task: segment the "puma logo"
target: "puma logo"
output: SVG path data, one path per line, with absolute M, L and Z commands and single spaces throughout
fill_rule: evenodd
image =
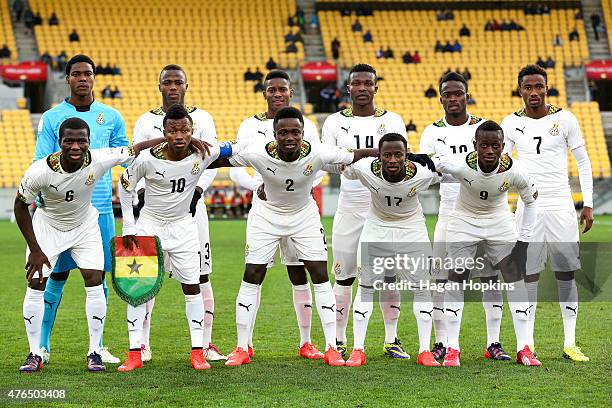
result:
M 100 324 L 103 324 L 103 319 L 104 321 L 105 316 L 101 318 L 97 316 L 95 316 L 95 315 L 91 317 L 95 320 L 101 321 L 100 322 Z
M 350 126 L 346 128 L 345 127 L 341 127 L 342 131 L 343 129 L 348 135 L 348 132 L 350 128 Z
M 433 307 L 433 310 L 437 310 L 441 312 L 442 313 L 444 313 L 444 309 L 443 308 Z
M 354 313 L 358 314 L 362 316 L 364 318 L 366 317 L 367 311 L 363 312 L 357 311 L 359 310 L 354 310 Z
M 398 309 L 396 310 L 401 311 L 401 306 L 397 305 L 390 305 L 389 307 L 392 309 Z
M 445 146 L 446 144 L 446 138 L 443 139 L 437 138 L 437 142 L 438 141 L 444 144 Z
M 205 314 L 209 314 L 214 317 L 214 313 L 212 311 L 206 310 L 205 309 Z
M 44 304 L 49 306 L 50 309 L 53 308 L 53 305 L 58 302 L 50 302 L 46 300 L 44 300 Z
M 28 323 L 32 324 L 32 323 L 31 319 L 35 316 L 33 314 L 32 316 L 28 318 L 24 316 L 24 318 L 23 316 L 24 320 L 28 321 Z
M 153 128 L 158 130 L 163 133 L 163 129 L 162 128 L 157 126 L 153 126 Z
M 267 136 L 266 135 L 265 131 L 259 131 L 258 129 L 257 133 L 262 134 L 263 136 Z
M 370 186 L 371 190 L 374 190 L 377 194 L 380 188 L 377 188 L 373 186 Z
M 202 324 L 204 319 L 203 319 L 199 321 L 194 319 L 190 320 L 194 323 L 198 323 L 201 328 L 202 326 Z
M 240 303 L 239 301 L 238 306 L 243 307 L 248 311 L 250 311 L 249 309 L 252 305 L 253 304 L 246 305 L 242 303 Z
M 455 310 L 448 308 L 446 308 L 446 311 L 453 312 L 455 316 L 458 316 L 458 313 L 461 309 L 460 308 Z
M 127 322 L 133 326 L 131 327 L 135 327 L 135 322 L 139 319 L 133 319 L 135 320 L 131 321 L 128 319 L 127 318 Z
M 322 304 L 321 309 L 327 309 L 333 312 L 334 312 L 334 308 L 335 304 L 330 305 L 332 306 L 327 306 L 323 305 Z
M 524 131 L 525 127 L 524 127 L 521 129 L 520 129 L 517 127 L 514 129 L 520 132 L 524 135 Z
M 494 303 L 492 307 L 495 308 L 500 308 L 498 309 L 503 310 L 503 304 L 501 305 L 495 304 Z
M 278 169 L 274 169 L 274 170 L 268 167 L 265 169 L 271 172 L 271 173 L 275 175 L 275 171 Z
M 336 312 L 340 314 L 341 315 L 343 315 L 343 310 L 344 312 L 345 308 L 340 308 L 342 309 L 336 309 Z
M 526 315 L 524 316 L 528 316 L 529 310 L 534 306 L 530 305 L 529 307 L 524 310 L 517 309 L 515 312 L 517 314 L 522 313 Z
M 306 308 L 311 308 L 312 310 L 312 305 L 310 304 L 304 304 L 303 307 Z
M 148 320 L 148 318 L 150 314 L 150 312 L 146 312 L 144 320 L 146 320 L 144 321 Z
M 420 313 L 430 315 L 428 316 L 432 317 L 433 309 L 431 311 L 421 310 L 419 311 Z
M 574 307 L 576 308 L 571 308 L 570 306 L 566 306 L 565 308 L 574 312 L 574 315 L 577 315 L 577 310 L 578 306 Z
M 462 179 L 467 182 L 471 186 L 473 181 L 475 180 L 473 179 L 474 180 L 469 180 L 465 178 Z
M 51 184 L 50 183 L 49 188 L 52 188 L 56 190 L 56 192 L 58 191 L 58 187 Z
M 165 171 L 161 172 L 155 171 L 155 174 L 160 175 L 162 178 L 165 177 Z

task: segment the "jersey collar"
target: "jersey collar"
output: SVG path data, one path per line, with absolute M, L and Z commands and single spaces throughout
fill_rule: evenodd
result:
M 60 158 L 61 154 L 60 150 L 48 156 L 46 161 L 48 166 L 56 173 L 66 173 L 61 166 Z M 91 152 L 87 151 L 82 165 L 79 170 L 83 169 L 91 164 Z
M 490 173 L 486 173 L 481 170 L 478 165 L 477 155 L 477 151 L 473 151 L 466 156 L 466 162 L 469 167 L 478 172 L 484 175 L 489 175 L 502 173 L 507 171 L 511 168 L 513 164 L 513 160 L 507 153 L 503 153 L 500 158 L 497 170 Z
M 74 109 L 78 112 L 86 112 L 90 111 L 93 104 L 96 103 L 96 100 L 94 99 L 91 104 L 87 105 L 79 106 L 74 105 L 68 102 L 70 98 L 68 97 L 64 99 L 64 101 L 65 103 Z
M 276 141 L 270 141 L 265 145 L 265 149 L 269 156 L 273 158 L 278 160 L 282 160 L 278 153 L 278 146 Z M 310 143 L 304 140 L 300 148 L 300 155 L 298 159 L 299 160 L 309 155 L 311 151 L 311 147 Z
M 405 177 L 402 181 L 410 180 L 416 175 L 417 171 L 417 167 L 411 161 L 407 160 L 405 162 Z M 381 160 L 377 158 L 377 159 L 373 160 L 370 167 L 373 174 L 383 180 L 390 183 L 395 184 L 383 178 Z

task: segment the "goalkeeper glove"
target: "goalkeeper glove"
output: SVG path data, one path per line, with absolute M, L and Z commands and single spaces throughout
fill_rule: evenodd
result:
M 426 167 L 433 172 L 435 172 L 436 171 L 435 166 L 433 162 L 430 157 L 426 154 L 418 154 L 408 153 L 406 156 L 407 159 L 413 162 L 421 164 L 421 165 Z

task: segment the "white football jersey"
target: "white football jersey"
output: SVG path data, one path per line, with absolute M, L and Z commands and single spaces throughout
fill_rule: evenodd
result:
M 577 119 L 571 112 L 551 105 L 547 115 L 539 119 L 534 119 L 527 117 L 524 110 L 508 115 L 501 123 L 504 133 L 506 145 L 504 150 L 510 154 L 514 145 L 515 146 L 520 160 L 537 185 L 541 194 L 538 205 L 547 209 L 561 209 L 574 208 L 568 176 L 568 152 L 585 144 Z
M 165 112 L 159 107 L 140 116 L 135 125 L 133 139 L 134 144 L 155 138 L 164 137 L 163 132 L 163 120 L 165 116 Z M 201 109 L 191 106 L 185 106 L 189 114 L 193 121 L 193 135 L 201 140 L 207 141 L 212 144 L 216 143 L 217 137 L 215 125 L 212 116 L 207 112 Z
M 358 180 L 371 191 L 371 200 L 368 218 L 377 221 L 381 224 L 400 228 L 404 222 L 408 224 L 424 220 L 422 209 L 417 194 L 428 189 L 431 184 L 438 182 L 439 176 L 425 167 L 406 160 L 406 174 L 404 180 L 395 183 L 385 180 L 382 173 L 381 162 L 379 158 L 364 158 L 345 168 L 342 174 L 349 180 Z
M 146 180 L 145 197 L 145 203 L 140 214 L 159 221 L 175 221 L 183 218 L 189 214 L 190 205 L 196 185 L 204 170 L 220 156 L 220 145 L 214 145 L 211 149 L 210 155 L 203 158 L 196 152 L 179 161 L 164 160 L 163 149 L 165 142 L 154 147 L 144 150 L 124 172 L 121 177 L 121 182 L 126 191 L 134 191 L 138 183 L 142 179 Z
M 420 153 L 432 155 L 433 154 L 449 154 L 459 157 L 464 157 L 468 152 L 473 151 L 474 147 L 473 141 L 476 129 L 486 120 L 479 117 L 468 114 L 468 119 L 464 124 L 457 126 L 449 125 L 444 117 L 425 128 L 420 139 Z M 440 184 L 440 193 L 441 199 L 439 211 L 439 215 L 448 215 L 452 210 L 459 191 L 459 182 L 452 177 L 445 180 Z M 440 143 L 445 144 L 445 149 L 439 149 Z
M 506 154 L 501 155 L 497 169 L 490 173 L 485 173 L 478 167 L 477 153 L 474 151 L 465 155 L 463 159 L 451 156 L 434 156 L 434 162 L 438 171 L 450 174 L 460 182 L 460 191 L 452 213 L 457 215 L 475 218 L 488 218 L 492 216 L 509 214 L 507 191 L 512 188 L 516 189 L 525 203 L 529 204 L 535 201 L 538 196 L 538 192 L 534 183 L 526 172 L 518 167 L 518 163 Z
M 273 123 L 273 119 L 267 119 L 266 111 L 245 119 L 241 124 L 237 134 L 236 141 L 240 146 L 245 147 L 260 140 L 275 141 Z M 309 118 L 304 118 L 304 140 L 312 144 L 320 144 L 320 139 L 318 133 L 317 127 Z M 255 168 L 254 170 L 254 177 L 261 182 L 261 176 Z
M 265 185 L 266 201 L 261 201 L 262 205 L 274 211 L 281 213 L 294 213 L 300 211 L 312 202 L 314 203 L 311 193 L 313 182 L 318 172 L 326 165 L 346 165 L 351 164 L 354 158 L 353 152 L 343 148 L 332 148 L 319 144 L 313 144 L 303 141 L 299 158 L 292 162 L 283 161 L 278 154 L 276 141 L 261 140 L 250 144 L 233 155 L 229 160 L 233 166 L 242 167 L 251 167 L 259 172 Z
M 374 115 L 366 117 L 354 116 L 351 107 L 331 115 L 326 119 L 322 129 L 322 142 L 329 145 L 353 149 L 368 148 L 377 148 L 380 138 L 386 133 L 397 133 L 407 138 L 404 122 L 400 115 L 377 107 Z M 370 198 L 369 190 L 357 180 L 349 180 L 341 174 L 341 188 L 338 203 L 338 208 L 352 211 L 361 209 L 364 214 L 368 207 Z
M 94 187 L 98 181 L 108 170 L 117 165 L 131 163 L 134 158 L 134 151 L 130 145 L 125 147 L 94 149 L 89 150 L 81 168 L 75 172 L 69 173 L 63 170 L 60 163 L 61 152 L 57 152 L 33 163 L 27 170 L 18 190 L 17 197 L 27 204 L 32 203 L 40 192 L 44 206 L 37 209 L 48 224 L 61 231 L 68 231 L 77 227 L 87 220 L 92 214 L 97 216 L 97 211 L 91 204 L 91 198 Z

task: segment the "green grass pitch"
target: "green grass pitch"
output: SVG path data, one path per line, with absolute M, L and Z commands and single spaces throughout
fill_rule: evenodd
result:
M 85 295 L 81 278 L 76 271 L 68 281 L 52 337 L 52 358 L 41 374 L 21 375 L 17 369 L 27 355 L 27 341 L 22 318 L 22 305 L 26 284 L 23 270 L 25 245 L 15 224 L 0 221 L 0 263 L 3 267 L 0 296 L 0 407 L 9 404 L 5 395 L 9 389 L 65 389 L 68 397 L 61 401 L 20 401 L 31 406 L 192 406 L 344 406 L 348 407 L 429 406 L 609 406 L 610 399 L 612 359 L 610 303 L 582 303 L 577 328 L 578 343 L 591 358 L 590 363 L 574 363 L 562 358 L 562 327 L 558 304 L 540 302 L 536 327 L 537 352 L 544 365 L 540 368 L 523 367 L 511 362 L 494 362 L 483 359 L 482 352 L 486 340 L 483 308 L 479 303 L 467 303 L 462 326 L 462 367 L 454 369 L 416 366 L 417 343 L 416 326 L 410 306 L 405 307 L 400 319 L 399 335 L 413 359 L 395 362 L 382 355 L 383 327 L 381 314 L 376 306 L 369 326 L 366 349 L 369 363 L 361 368 L 331 368 L 318 361 L 308 361 L 297 357 L 299 337 L 291 297 L 291 286 L 284 270 L 278 266 L 269 271 L 263 286 L 262 302 L 255 330 L 255 360 L 247 366 L 232 369 L 217 363 L 207 372 L 195 372 L 189 365 L 190 346 L 184 312 L 184 300 L 177 281 L 167 280 L 158 297 L 153 316 L 151 340 L 154 361 L 133 373 L 119 373 L 109 364 L 107 373 L 87 373 L 85 365 L 88 337 L 84 307 Z M 234 304 L 243 271 L 245 221 L 211 221 L 211 234 L 214 264 L 212 279 L 216 303 L 213 342 L 227 354 L 235 344 Z M 105 333 L 105 343 L 115 355 L 123 357 L 128 345 L 124 304 L 112 291 Z M 591 232 L 582 237 L 586 241 L 612 241 L 612 217 L 599 216 Z M 505 309 L 501 337 L 509 353 L 515 350 L 511 318 Z M 312 336 L 315 344 L 324 344 L 318 315 L 314 312 Z M 331 218 L 324 220 L 329 243 L 331 239 Z M 430 232 L 435 224 L 435 216 L 427 219 Z M 352 322 L 348 330 L 350 346 L 352 339 Z

